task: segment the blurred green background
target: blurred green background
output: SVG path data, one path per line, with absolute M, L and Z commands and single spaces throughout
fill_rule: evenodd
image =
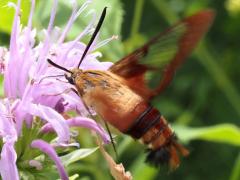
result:
M 144 43 L 150 38 L 184 17 L 206 8 L 213 8 L 216 12 L 216 17 L 213 25 L 204 39 L 177 73 L 170 87 L 155 100 L 154 104 L 171 123 L 181 141 L 190 149 L 191 153 L 187 158 L 183 158 L 180 167 L 175 171 L 171 172 L 165 167 L 156 169 L 144 163 L 145 155 L 143 146 L 125 135 L 117 134 L 116 140 L 119 157 L 117 161 L 123 163 L 126 169 L 130 171 L 135 179 L 140 180 L 182 180 L 217 180 L 240 180 L 240 105 L 240 0 L 227 0 L 223 1 L 215 0 L 210 1 L 206 0 L 137 0 L 94 0 L 90 8 L 94 8 L 99 15 L 104 6 L 109 7 L 106 19 L 102 28 L 100 38 L 104 39 L 119 34 L 119 39 L 101 48 L 103 55 L 102 60 L 115 62 L 119 59 Z M 100 152 L 96 151 L 95 153 L 80 161 L 68 167 L 70 174 L 80 173 L 78 179 L 95 179 L 99 180 L 106 179 L 112 179 Z M 7 47 L 9 42 L 13 10 L 5 7 L 7 0 L 0 0 L 0 45 Z M 52 1 L 38 1 L 36 6 L 33 24 L 38 29 L 46 28 L 48 23 Z M 71 12 L 71 5 L 66 1 L 60 0 L 55 25 L 64 27 Z M 79 17 L 68 36 L 68 40 L 73 39 L 89 23 L 90 17 L 85 13 Z M 81 129 L 79 140 L 83 148 L 96 147 L 95 142 L 88 130 Z M 23 0 L 22 7 L 22 23 L 26 24 L 29 11 L 29 0 Z M 107 148 L 113 156 L 112 147 Z M 79 5 L 84 1 L 80 0 Z

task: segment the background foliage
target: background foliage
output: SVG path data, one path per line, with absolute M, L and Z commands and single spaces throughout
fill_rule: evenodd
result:
M 103 56 L 102 60 L 111 61 L 116 61 L 142 44 L 150 38 L 178 20 L 202 9 L 211 8 L 216 11 L 216 18 L 212 27 L 204 39 L 184 65 L 178 72 L 170 87 L 153 102 L 171 123 L 179 137 L 191 151 L 189 157 L 182 159 L 182 165 L 175 171 L 170 173 L 166 167 L 156 169 L 144 163 L 144 147 L 128 137 L 119 134 L 116 138 L 119 156 L 118 161 L 123 163 L 126 169 L 131 171 L 135 179 L 139 180 L 154 179 L 171 179 L 198 180 L 203 179 L 210 180 L 214 179 L 223 180 L 240 180 L 240 131 L 239 127 L 240 123 L 240 70 L 240 41 L 240 0 L 210 1 L 204 0 L 200 1 L 194 0 L 151 0 L 147 1 L 141 0 L 95 0 L 92 6 L 99 14 L 104 6 L 108 7 L 108 14 L 101 32 L 101 40 L 118 34 L 121 38 L 102 48 Z M 78 171 L 80 179 L 111 179 L 104 161 L 100 153 L 95 149 L 91 149 L 94 154 L 72 164 L 68 169 L 72 176 Z M 11 28 L 13 10 L 5 7 L 7 0 L 1 0 L 0 5 L 0 46 L 8 46 Z M 52 1 L 37 1 L 34 24 L 39 29 L 47 26 Z M 60 0 L 56 25 L 62 27 L 66 24 L 67 18 L 71 11 L 71 7 L 67 1 Z M 89 23 L 89 17 L 82 15 L 77 21 L 71 31 L 68 38 L 72 39 Z M 82 129 L 80 139 L 81 147 L 89 148 L 97 146 L 88 130 Z M 22 7 L 23 11 L 22 22 L 26 23 L 29 10 L 29 0 L 23 0 Z M 112 151 L 111 146 L 108 151 Z

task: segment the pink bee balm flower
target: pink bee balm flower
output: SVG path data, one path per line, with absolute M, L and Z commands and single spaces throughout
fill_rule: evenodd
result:
M 0 47 L 0 71 L 4 76 L 4 87 L 5 99 L 0 100 L 0 136 L 3 140 L 0 163 L 0 172 L 3 179 L 20 179 L 19 166 L 24 165 L 25 168 L 28 161 L 28 167 L 34 167 L 39 171 L 44 168 L 44 162 L 38 161 L 39 153 L 35 153 L 36 147 L 54 161 L 61 179 L 69 179 L 60 158 L 55 151 L 55 147 L 66 148 L 72 145 L 76 146 L 77 142 L 73 142 L 72 138 L 71 127 L 84 127 L 96 132 L 102 138 L 105 143 L 109 143 L 109 136 L 102 127 L 93 120 L 85 117 L 86 111 L 80 97 L 70 90 L 71 85 L 65 82 L 62 71 L 50 66 L 47 61 L 48 58 L 61 65 L 70 69 L 77 66 L 78 62 L 82 55 L 86 45 L 80 41 L 82 37 L 92 32 L 96 18 L 95 13 L 92 13 L 92 20 L 88 26 L 72 41 L 65 42 L 66 36 L 77 17 L 86 10 L 91 1 L 87 1 L 78 9 L 77 4 L 74 0 L 72 13 L 66 26 L 61 32 L 54 29 L 54 21 L 57 9 L 57 0 L 54 0 L 48 27 L 44 32 L 44 40 L 36 44 L 35 39 L 38 30 L 32 28 L 32 19 L 36 0 L 32 0 L 28 23 L 26 27 L 20 27 L 20 8 L 21 0 L 18 0 L 17 6 L 12 3 L 8 4 L 15 9 L 15 15 L 12 30 L 9 49 Z M 106 70 L 113 64 L 109 62 L 99 62 L 97 59 L 102 53 L 92 51 L 105 44 L 116 37 L 113 37 L 98 43 L 94 42 L 90 49 L 81 66 L 82 69 L 95 69 Z M 75 111 L 76 116 L 68 119 L 62 115 L 70 111 Z M 43 134 L 48 135 L 50 131 L 56 133 L 55 137 L 42 139 Z M 18 157 L 19 153 L 21 153 L 21 157 Z M 51 38 L 53 34 L 55 39 Z M 21 148 L 21 144 L 25 145 Z M 29 153 L 32 149 L 33 153 Z

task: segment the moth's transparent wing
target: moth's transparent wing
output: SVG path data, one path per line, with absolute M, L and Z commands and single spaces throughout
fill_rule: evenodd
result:
M 147 43 L 143 46 L 127 56 L 120 60 L 112 66 L 111 66 L 109 70 L 114 73 L 126 79 L 129 87 L 147 99 L 148 99 L 160 93 L 168 86 L 172 79 L 175 72 L 179 66 L 183 63 L 186 58 L 191 52 L 198 42 L 208 29 L 211 24 L 214 17 L 214 12 L 211 10 L 204 10 L 181 21 L 172 27 L 152 39 Z

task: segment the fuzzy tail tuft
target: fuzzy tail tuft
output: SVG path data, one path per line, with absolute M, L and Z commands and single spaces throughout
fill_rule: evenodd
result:
M 180 164 L 179 155 L 180 154 L 183 156 L 187 156 L 189 153 L 189 151 L 184 147 L 180 144 L 175 141 L 177 140 L 172 140 L 172 141 L 164 146 L 157 149 L 156 150 L 150 149 L 147 150 L 148 153 L 146 161 L 147 162 L 152 165 L 158 167 L 162 165 L 168 164 L 169 165 L 171 170 L 175 170 L 179 165 Z
M 155 150 L 151 149 L 147 149 L 147 157 L 146 162 L 147 162 L 152 165 L 156 167 L 163 165 L 169 164 L 168 163 L 171 156 L 169 150 L 166 148 L 160 148 Z

